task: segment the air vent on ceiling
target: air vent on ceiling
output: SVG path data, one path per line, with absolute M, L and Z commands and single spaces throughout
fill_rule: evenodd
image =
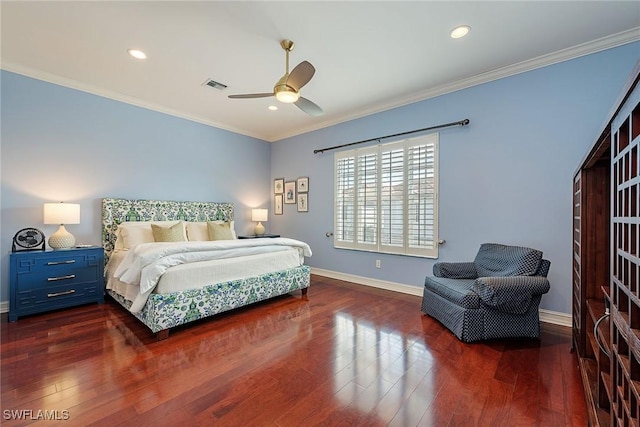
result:
M 207 79 L 203 84 L 204 85 L 212 87 L 216 89 L 223 90 L 227 88 L 227 85 L 217 82 L 211 79 Z

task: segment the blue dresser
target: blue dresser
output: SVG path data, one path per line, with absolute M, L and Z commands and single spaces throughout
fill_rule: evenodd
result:
M 16 321 L 19 316 L 32 314 L 94 302 L 104 303 L 104 282 L 103 278 L 104 262 L 104 252 L 102 247 L 90 247 L 62 250 L 33 252 L 16 252 L 10 254 L 10 296 L 9 321 Z

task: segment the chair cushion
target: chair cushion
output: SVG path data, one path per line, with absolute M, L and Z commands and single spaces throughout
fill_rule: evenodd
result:
M 480 299 L 477 293 L 472 290 L 474 283 L 474 279 L 452 279 L 427 276 L 425 279 L 425 289 L 430 291 L 462 307 L 473 309 L 480 307 Z
M 482 244 L 474 261 L 478 275 L 478 277 L 492 277 L 515 276 L 523 275 L 528 276 L 534 275 L 537 271 L 542 258 L 542 252 L 534 249 L 523 247 L 505 245 L 493 243 Z

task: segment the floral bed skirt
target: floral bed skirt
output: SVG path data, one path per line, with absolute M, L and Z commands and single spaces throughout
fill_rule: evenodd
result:
M 139 313 L 131 313 L 151 329 L 154 333 L 230 310 L 308 287 L 310 283 L 310 267 L 303 265 L 295 268 L 244 279 L 209 285 L 199 289 L 194 289 L 167 294 L 151 294 L 143 310 Z M 128 310 L 132 303 L 110 290 L 106 290 L 110 295 Z

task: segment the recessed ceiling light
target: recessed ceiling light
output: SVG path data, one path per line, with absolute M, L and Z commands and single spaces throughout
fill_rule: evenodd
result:
M 451 37 L 455 39 L 463 37 L 467 35 L 470 30 L 470 27 L 466 25 L 462 25 L 462 26 L 455 27 L 450 33 Z
M 129 49 L 128 52 L 132 57 L 139 59 L 146 59 L 146 54 L 140 50 L 136 49 Z
M 272 105 L 268 107 L 269 110 L 274 111 L 278 110 L 278 107 L 274 105 Z

